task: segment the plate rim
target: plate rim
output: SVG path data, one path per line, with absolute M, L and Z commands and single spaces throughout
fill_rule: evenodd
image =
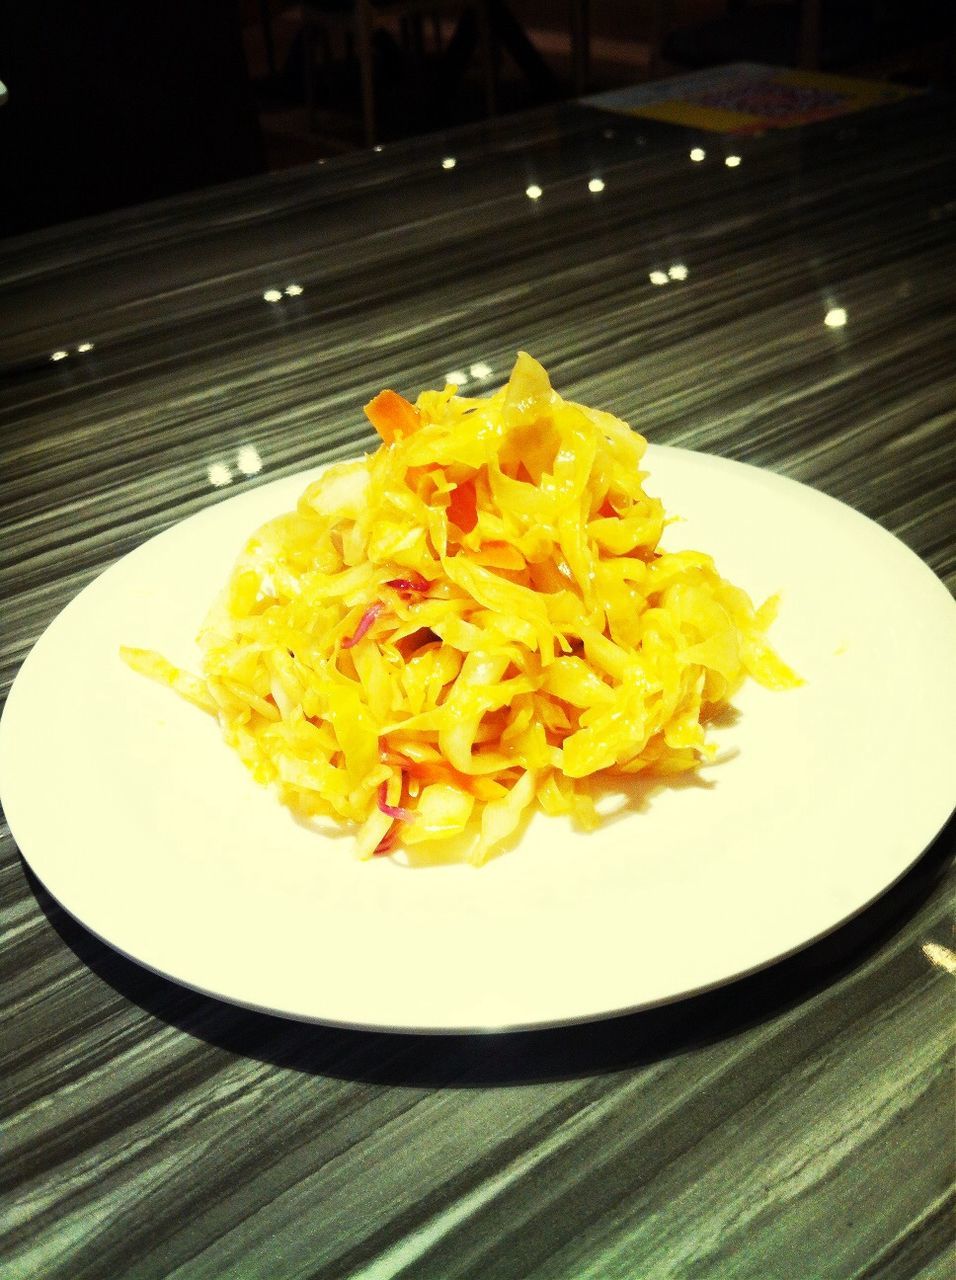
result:
M 47 882 L 16 834 L 20 818 L 16 798 L 11 814 L 6 780 L 19 699 L 23 694 L 22 673 L 43 658 L 44 639 L 88 592 L 99 589 L 98 585 L 115 568 L 171 536 L 182 537 L 184 525 L 194 530 L 221 517 L 222 508 L 230 504 L 262 505 L 268 495 L 301 490 L 316 474 L 344 458 L 284 475 L 224 497 L 166 527 L 102 569 L 58 613 L 43 630 L 21 664 L 10 687 L 0 719 L 0 799 L 14 843 L 33 874 L 53 901 L 93 937 L 140 967 L 199 994 L 251 1011 L 305 1023 L 358 1030 L 419 1035 L 482 1035 L 580 1025 L 628 1015 L 702 995 L 771 968 L 842 928 L 897 885 L 928 851 L 950 819 L 956 805 L 955 793 L 947 810 L 919 824 L 930 835 L 914 840 L 914 852 L 890 881 L 819 930 L 783 950 L 727 975 L 665 996 L 624 1005 L 616 1004 L 562 1017 L 512 1021 L 499 1025 L 459 1023 L 438 1025 L 348 1019 L 285 1009 L 218 991 L 149 962 L 105 936 L 70 908 Z M 906 556 L 911 569 L 922 570 L 924 587 L 930 588 L 929 578 L 951 607 L 956 628 L 956 606 L 944 582 L 912 548 L 885 526 L 833 496 L 782 473 L 719 455 L 671 446 L 650 445 L 642 469 L 649 470 L 648 489 L 653 492 L 653 458 L 659 452 L 746 473 L 750 479 L 772 487 L 784 484 L 798 494 L 809 494 L 852 522 L 862 522 L 871 534 L 874 529 Z

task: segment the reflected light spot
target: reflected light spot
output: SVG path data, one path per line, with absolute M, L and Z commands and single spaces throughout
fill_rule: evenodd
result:
M 79 344 L 76 349 L 78 353 L 85 353 L 91 351 L 95 345 L 91 342 L 87 341 Z
M 921 950 L 925 957 L 933 964 L 951 974 L 956 976 L 956 953 L 944 945 L 932 942 L 922 945 Z
M 845 309 L 841 307 L 838 307 L 829 309 L 824 318 L 824 323 L 827 327 L 834 328 L 843 327 L 847 321 L 847 313 Z
M 688 268 L 683 264 L 679 263 L 671 266 L 668 270 L 668 276 L 673 280 L 681 281 L 686 280 L 688 273 Z
M 381 144 L 377 144 L 372 148 L 374 152 L 379 153 L 383 152 L 383 147 Z
M 450 372 L 445 375 L 446 384 L 450 383 L 460 387 L 464 385 L 467 381 L 467 375 L 462 371 L 456 370 Z
M 456 157 L 448 156 L 442 159 L 442 168 L 446 170 L 454 169 L 456 165 Z
M 294 297 L 300 296 L 304 291 L 304 287 L 296 283 L 292 283 L 287 285 L 284 292 L 287 296 Z
M 282 294 L 280 290 L 272 288 L 265 291 L 262 296 L 264 300 L 270 303 L 276 303 L 282 300 Z
M 536 184 L 531 184 L 526 189 L 525 193 L 528 198 L 532 200 L 538 200 L 543 194 L 542 188 Z
M 491 377 L 493 371 L 490 365 L 484 362 L 478 362 L 470 366 L 470 374 L 477 379 L 484 380 Z
M 255 446 L 248 445 L 240 448 L 237 455 L 237 465 L 240 472 L 248 476 L 259 473 L 263 465 L 261 457 Z
M 651 283 L 658 286 L 669 284 L 669 276 L 663 271 L 659 270 L 655 270 L 649 273 L 649 279 Z
M 741 156 L 734 154 L 725 157 L 725 161 L 724 162 L 727 167 L 734 168 L 739 166 L 741 162 Z
M 605 182 L 600 178 L 595 177 L 590 180 L 588 184 L 588 190 L 593 193 L 601 193 L 605 188 Z
M 67 358 L 69 353 L 65 350 L 60 349 L 53 352 L 50 357 L 51 361 L 56 362 Z
M 221 487 L 230 483 L 232 479 L 230 468 L 221 463 L 214 463 L 208 467 L 207 472 L 208 479 L 211 484 L 216 487 Z
M 700 162 L 706 158 L 706 153 L 704 149 L 699 147 L 695 147 L 689 153 L 691 161 Z

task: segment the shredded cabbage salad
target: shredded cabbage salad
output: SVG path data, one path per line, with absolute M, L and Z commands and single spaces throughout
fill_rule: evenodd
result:
M 764 639 L 777 607 L 773 598 L 756 610 L 745 592 L 722 578 L 704 552 L 659 550 L 665 511 L 643 488 L 645 440 L 613 415 L 560 399 L 539 362 L 521 352 L 506 386 L 488 398 L 464 398 L 454 385 L 422 392 L 415 404 L 386 389 L 364 410 L 384 442 L 372 455 L 330 467 L 304 491 L 296 510 L 269 521 L 252 536 L 201 630 L 202 677 L 185 672 L 152 651 L 123 648 L 124 660 L 217 717 L 225 737 L 260 783 L 275 785 L 282 801 L 299 814 L 356 824 L 356 852 L 363 858 L 397 852 L 481 862 L 509 841 L 534 806 L 589 829 L 599 824 L 591 780 L 640 773 L 671 775 L 696 768 L 713 753 L 704 727 L 749 676 L 771 689 L 800 683 Z

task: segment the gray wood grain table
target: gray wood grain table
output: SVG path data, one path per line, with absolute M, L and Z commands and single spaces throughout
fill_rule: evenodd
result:
M 4 692 L 38 634 L 85 583 L 148 536 L 224 496 L 370 443 L 360 405 L 383 384 L 412 393 L 457 369 L 471 391 L 503 378 L 519 346 L 541 357 L 566 395 L 613 409 L 653 439 L 747 460 L 818 486 L 893 530 L 952 587 L 956 571 L 952 483 L 956 474 L 956 175 L 951 104 L 925 99 L 807 129 L 734 142 L 569 106 L 330 162 L 0 244 L 0 676 Z M 32 875 L 2 827 L 3 1277 L 29 1280 L 413 1277 L 417 1280 L 657 1280 L 663 1278 L 945 1280 L 953 1275 L 953 1122 L 950 826 L 902 882 L 849 926 L 758 976 L 664 1009 L 572 1029 L 481 1037 L 405 1037 L 302 1026 L 217 1003 L 137 968 L 73 923 Z

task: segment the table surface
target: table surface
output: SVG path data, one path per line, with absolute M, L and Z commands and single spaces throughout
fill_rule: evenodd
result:
M 0 669 L 4 693 L 39 632 L 92 576 L 157 531 L 235 491 L 365 447 L 371 434 L 358 407 L 382 384 L 412 393 L 460 369 L 471 391 L 503 378 L 519 346 L 541 357 L 564 394 L 613 409 L 657 442 L 707 450 L 783 472 L 846 501 L 898 534 L 952 587 L 956 571 L 952 484 L 956 470 L 956 173 L 951 105 L 925 99 L 811 128 L 732 142 L 571 105 L 355 156 L 0 244 L 0 574 L 3 605 Z M 3 1183 L 10 1203 L 0 1255 L 5 1277 L 81 1280 L 98 1277 L 560 1280 L 716 1277 L 944 1280 L 953 1274 L 951 824 L 905 879 L 847 927 L 770 970 L 703 997 L 593 1026 L 491 1037 L 404 1037 L 303 1026 L 230 1007 L 173 985 L 115 954 L 66 916 L 31 875 L 2 826 Z

